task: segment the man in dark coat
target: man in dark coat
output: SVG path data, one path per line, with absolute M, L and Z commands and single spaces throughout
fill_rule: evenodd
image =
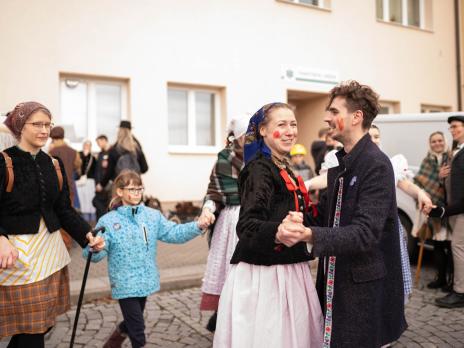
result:
M 291 213 L 278 228 L 277 239 L 286 245 L 291 246 L 300 241 L 306 241 L 314 256 L 319 258 L 318 276 L 316 285 L 325 316 L 324 347 L 380 347 L 398 339 L 407 326 L 404 314 L 404 298 L 395 190 L 394 175 L 390 160 L 370 139 L 368 131 L 378 111 L 378 96 L 370 87 L 351 81 L 335 87 L 331 92 L 325 120 L 329 125 L 332 137 L 343 143 L 345 147 L 336 154 L 340 165 L 329 169 L 327 194 L 318 205 L 319 216 L 311 222 L 323 227 L 303 227 L 298 219 L 298 213 Z

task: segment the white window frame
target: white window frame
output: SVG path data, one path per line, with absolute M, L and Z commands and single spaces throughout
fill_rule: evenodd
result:
M 187 92 L 187 145 L 171 145 L 169 142 L 169 129 L 167 129 L 168 139 L 168 149 L 169 153 L 178 154 L 216 154 L 221 148 L 221 98 L 220 91 L 216 89 L 188 86 L 184 86 L 168 85 L 167 91 L 172 90 Z M 204 92 L 213 94 L 214 98 L 214 145 L 196 145 L 196 116 L 195 93 L 197 92 Z M 167 109 L 167 127 L 169 127 L 169 112 Z
M 390 0 L 381 0 L 382 2 L 383 11 L 381 20 L 385 21 L 385 22 L 401 24 L 401 25 L 414 28 L 426 29 L 425 22 L 425 5 L 424 0 L 419 0 L 419 21 L 420 23 L 418 27 L 408 24 L 408 0 L 401 0 L 402 11 L 402 15 L 401 22 L 396 22 L 390 21 Z
M 434 105 L 428 104 L 421 104 L 421 113 L 432 113 L 443 112 L 447 112 L 451 111 L 451 108 L 447 106 Z
M 278 1 L 283 2 L 300 5 L 301 6 L 306 6 L 306 7 L 319 9 L 328 10 L 330 11 L 330 5 L 331 1 L 327 0 L 318 0 L 318 5 L 306 4 L 308 3 L 301 2 L 301 0 L 275 0 Z
M 62 110 L 61 89 L 61 84 L 63 81 L 66 85 L 66 80 L 73 81 L 83 82 L 87 83 L 87 137 L 83 137 L 91 140 L 94 146 L 96 145 L 95 138 L 99 135 L 97 131 L 96 98 L 96 84 L 116 85 L 121 87 L 121 120 L 129 120 L 128 113 L 128 82 L 123 80 L 118 80 L 111 78 L 106 79 L 104 78 L 97 78 L 75 75 L 66 75 L 64 74 L 60 76 L 60 110 Z M 82 148 L 82 143 L 78 142 L 72 142 L 71 145 L 76 148 Z M 62 121 L 61 116 L 60 115 L 60 121 Z

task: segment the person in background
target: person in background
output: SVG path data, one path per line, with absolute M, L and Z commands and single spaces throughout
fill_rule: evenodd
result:
M 225 280 L 230 268 L 230 260 L 238 240 L 236 229 L 240 207 L 240 198 L 238 190 L 238 176 L 243 167 L 243 149 L 247 127 L 251 115 L 243 114 L 232 118 L 228 126 L 227 146 L 218 153 L 217 160 L 211 173 L 206 195 L 204 201 L 203 209 L 215 214 L 218 218 L 209 236 L 210 240 L 210 246 L 204 279 L 202 286 L 202 296 L 200 306 L 200 310 L 213 310 L 214 314 L 209 320 L 206 328 L 211 332 L 215 331 L 218 306 L 220 296 Z
M 291 149 L 290 153 L 291 161 L 291 166 L 293 171 L 297 176 L 301 176 L 304 181 L 306 181 L 314 177 L 314 173 L 311 167 L 305 162 L 304 157 L 307 154 L 306 149 L 303 144 L 295 144 Z
M 445 206 L 446 195 L 444 180 L 449 174 L 450 169 L 449 164 L 451 154 L 447 148 L 446 144 L 446 140 L 442 132 L 438 131 L 433 133 L 429 136 L 429 150 L 426 157 L 423 159 L 418 172 L 414 178 L 415 183 L 429 194 L 434 205 Z M 423 237 L 433 238 L 433 255 L 434 265 L 436 269 L 436 278 L 426 285 L 431 289 L 442 288 L 445 290 L 452 281 L 452 277 L 449 273 L 452 268 L 452 262 L 450 238 L 451 238 L 448 228 L 448 219 L 430 218 L 425 222 L 427 225 L 427 230 L 431 232 L 431 236 L 425 236 Z
M 103 178 L 96 184 L 96 191 L 100 192 L 109 182 L 114 180 L 123 170 L 132 170 L 140 174 L 145 174 L 148 170 L 148 165 L 140 142 L 133 136 L 132 131 L 131 122 L 126 120 L 121 120 L 119 128 L 116 143 L 109 149 L 108 156 L 108 167 Z
M 109 151 L 109 144 L 107 136 L 102 134 L 96 138 L 96 142 L 100 149 L 97 159 L 95 169 L 94 178 L 96 185 L 101 182 L 107 174 L 109 157 L 108 153 Z M 96 217 L 97 221 L 102 216 L 108 211 L 108 206 L 110 201 L 111 189 L 111 185 L 107 184 L 104 188 L 103 185 L 100 190 L 96 190 L 95 195 L 92 201 L 93 206 L 96 208 Z
M 449 127 L 453 140 L 457 142 L 457 147 L 453 151 L 450 166 L 451 168 L 449 176 L 445 179 L 445 184 L 447 196 L 447 205 L 437 206 L 429 211 L 429 216 L 443 218 L 448 217 L 452 233 L 451 245 L 454 268 L 454 279 L 452 292 L 444 297 L 435 299 L 435 302 L 438 306 L 448 308 L 455 308 L 464 307 L 464 149 L 464 116 L 455 115 L 448 118 Z
M 325 153 L 327 152 L 326 137 L 327 134 L 329 130 L 330 129 L 326 127 L 319 129 L 318 136 L 318 140 L 315 140 L 311 145 L 311 154 L 315 164 L 315 171 L 318 175 L 324 158 Z
M 89 222 L 95 221 L 95 208 L 92 203 L 93 199 L 95 196 L 95 176 L 96 160 L 91 151 L 92 145 L 90 139 L 83 142 L 83 149 L 79 153 L 80 158 L 82 163 L 81 168 L 81 177 L 76 181 L 77 191 L 79 197 L 80 207 L 80 211 L 84 218 Z
M 2 151 L 7 148 L 11 147 L 17 144 L 17 140 L 8 128 L 2 123 L 0 123 L 0 151 Z
M 52 128 L 50 132 L 50 137 L 52 142 L 49 148 L 49 154 L 54 157 L 58 158 L 62 161 L 66 171 L 66 179 L 68 184 L 70 196 L 71 204 L 76 207 L 76 201 L 78 202 L 76 183 L 75 184 L 74 176 L 80 176 L 82 162 L 77 151 L 72 148 L 64 141 L 65 135 L 64 128 L 58 126 Z M 61 229 L 62 236 L 67 248 L 70 250 L 72 246 L 72 240 L 67 231 Z

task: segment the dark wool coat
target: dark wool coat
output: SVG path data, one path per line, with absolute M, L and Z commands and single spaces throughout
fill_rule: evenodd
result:
M 0 155 L 0 234 L 36 234 L 39 228 L 40 218 L 44 219 L 48 231 L 54 232 L 63 227 L 82 247 L 87 245 L 86 233 L 92 229 L 71 206 L 67 181 L 63 179 L 63 186 L 61 191 L 59 190 L 58 177 L 50 156 L 41 151 L 33 158 L 29 152 L 23 151 L 16 147 L 12 147 L 4 151 L 12 158 L 14 174 L 14 183 L 12 192 L 8 193 L 5 190 L 5 181 L 6 171 L 4 158 Z M 59 159 L 63 178 L 67 178 L 63 164 Z
M 398 219 L 395 192 L 394 175 L 390 160 L 370 139 L 367 133 L 355 146 L 348 155 L 342 150 L 337 153 L 340 166 L 328 170 L 328 187 L 326 199 L 322 199 L 319 208 L 322 226 L 333 226 L 334 215 L 340 177 L 344 178 L 340 228 L 312 227 L 314 239 L 312 252 L 314 256 L 320 257 L 316 287 L 325 313 L 326 268 L 324 269 L 325 256 L 336 256 L 335 284 L 333 306 L 333 321 L 331 347 L 379 347 L 398 339 L 407 326 L 404 314 L 404 299 L 398 228 Z
M 464 149 L 460 149 L 455 155 L 452 160 L 451 164 L 450 183 L 450 188 L 448 193 L 447 191 L 448 201 L 449 205 L 446 207 L 445 214 L 446 216 L 450 216 L 464 213 Z

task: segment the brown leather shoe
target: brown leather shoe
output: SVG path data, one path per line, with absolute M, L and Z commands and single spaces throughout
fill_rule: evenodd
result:
M 121 332 L 119 328 L 119 326 L 117 326 L 111 335 L 108 339 L 103 346 L 103 348 L 121 348 L 122 344 L 127 337 L 127 335 Z

